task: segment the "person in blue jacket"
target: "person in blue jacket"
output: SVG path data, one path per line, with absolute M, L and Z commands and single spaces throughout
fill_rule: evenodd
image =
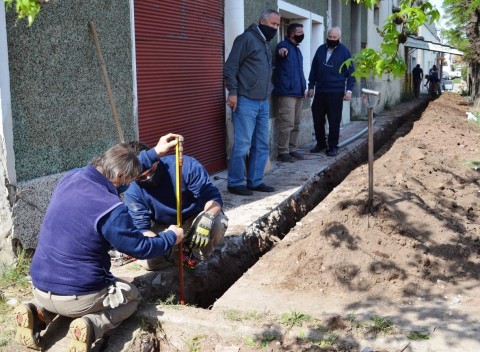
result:
M 309 90 L 308 95 L 314 98 L 312 105 L 312 112 L 316 141 L 316 146 L 309 151 L 312 153 L 318 153 L 325 149 L 327 156 L 331 157 L 336 156 L 338 152 L 338 145 L 343 106 L 343 100 L 351 100 L 353 89 L 356 81 L 353 75 L 354 69 L 353 63 L 349 67 L 341 65 L 347 60 L 351 58 L 351 54 L 348 48 L 340 42 L 341 34 L 341 30 L 337 27 L 333 27 L 328 30 L 326 43 L 322 45 L 317 49 L 312 62 L 308 86 Z M 328 143 L 325 134 L 325 116 L 327 117 L 329 126 Z
M 304 39 L 303 25 L 298 23 L 292 23 L 287 28 L 287 34 L 284 40 L 277 44 L 275 51 L 274 89 L 273 93 L 278 97 L 278 111 L 277 109 L 279 135 L 278 136 L 278 160 L 284 162 L 294 162 L 295 159 L 302 160 L 305 158 L 297 151 L 302 109 L 304 100 L 306 96 L 306 81 L 303 69 L 303 56 L 298 46 Z
M 148 258 L 160 256 L 182 241 L 184 236 L 183 229 L 174 225 L 152 237 L 147 237 L 135 226 L 126 206 L 122 203 L 119 195 L 138 177 L 142 177 L 142 170 L 149 169 L 157 158 L 164 155 L 177 144 L 175 133 L 161 137 L 156 147 L 144 154 L 143 165 L 133 150 L 125 143 L 113 146 L 85 167 L 68 172 L 59 182 L 54 191 L 42 223 L 35 252 L 30 267 L 34 300 L 15 307 L 16 340 L 29 348 L 40 350 L 46 346 L 40 334 L 57 315 L 75 318 L 69 326 L 70 342 L 67 351 L 90 351 L 92 344 L 136 311 L 141 294 L 135 286 L 114 276 L 110 271 L 111 263 L 109 252 L 111 247 L 136 258 Z
M 201 163 L 191 156 L 183 155 L 181 188 L 182 226 L 185 232 L 184 253 L 188 256 L 186 265 L 193 267 L 199 262 L 210 257 L 215 247 L 221 242 L 228 227 L 228 219 L 222 210 L 223 204 L 222 198 L 218 189 L 211 181 L 209 175 Z M 139 179 L 132 183 L 124 195 L 124 200 L 132 217 L 135 226 L 147 236 L 153 235 L 157 232 L 177 223 L 176 174 L 176 159 L 174 155 L 169 155 L 157 159 L 148 172 L 149 176 L 143 179 Z M 179 254 L 171 251 L 165 255 L 139 261 L 146 270 L 157 270 L 165 266 L 165 262 L 175 260 Z M 142 158 L 144 151 L 150 148 L 142 142 L 131 142 L 130 145 Z

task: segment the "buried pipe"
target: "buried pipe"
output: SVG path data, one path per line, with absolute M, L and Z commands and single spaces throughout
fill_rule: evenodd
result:
M 202 262 L 193 270 L 185 270 L 185 299 L 189 304 L 204 308 L 208 308 L 220 297 L 250 268 L 295 226 L 300 220 L 326 198 L 330 192 L 344 180 L 351 171 L 367 161 L 368 141 L 364 139 L 342 157 L 334 159 L 331 164 L 311 177 L 295 192 L 273 209 L 248 226 L 243 233 L 237 236 L 226 236 L 221 244 L 214 252 L 207 262 Z M 174 266 L 158 272 L 152 272 L 136 277 L 133 282 L 139 289 L 144 299 L 166 300 L 173 293 L 178 294 L 178 272 Z M 428 104 L 428 101 L 423 101 L 419 104 L 396 115 L 378 118 L 376 122 L 377 127 L 373 137 L 377 150 L 390 140 L 397 130 L 407 121 L 415 121 Z

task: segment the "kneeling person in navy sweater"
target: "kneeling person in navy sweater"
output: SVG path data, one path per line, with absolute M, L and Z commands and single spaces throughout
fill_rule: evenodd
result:
M 68 351 L 90 351 L 92 344 L 135 312 L 141 297 L 137 288 L 128 282 L 117 279 L 110 271 L 111 263 L 109 252 L 111 247 L 136 258 L 144 259 L 161 256 L 183 240 L 184 233 L 182 228 L 172 225 L 167 230 L 152 237 L 146 237 L 134 224 L 126 206 L 122 203 L 119 194 L 146 169 L 150 168 L 153 162 L 148 157 L 158 158 L 175 146 L 178 135 L 169 134 L 160 138 L 157 145 L 143 157 L 145 164 L 140 163 L 135 152 L 126 144 L 115 145 L 84 168 L 72 170 L 59 181 L 45 215 L 38 238 L 38 244 L 33 257 L 30 270 L 33 286 L 33 301 L 15 307 L 16 340 L 30 348 L 40 350 L 46 346 L 40 334 L 57 315 L 74 318 L 69 329 L 71 340 Z
M 215 247 L 221 242 L 228 227 L 228 219 L 222 211 L 223 202 L 218 188 L 212 183 L 206 170 L 195 158 L 184 155 L 181 175 L 182 215 L 182 227 L 185 232 L 185 239 L 183 245 L 184 254 L 183 258 L 185 266 L 192 268 L 199 262 L 210 257 Z M 134 181 L 125 194 L 124 198 L 135 225 L 147 236 L 151 235 L 177 222 L 176 177 L 176 159 L 174 155 L 169 155 L 157 159 L 148 173 L 148 176 Z M 173 261 L 178 257 L 175 246 L 167 255 L 138 262 L 147 270 L 159 270 L 167 263 Z M 142 159 L 149 148 L 146 144 L 139 142 L 131 142 L 130 146 L 139 153 L 139 158 Z

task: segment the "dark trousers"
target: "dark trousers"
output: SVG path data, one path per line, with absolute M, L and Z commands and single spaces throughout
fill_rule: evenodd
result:
M 343 101 L 344 93 L 316 93 L 312 105 L 312 112 L 315 134 L 317 145 L 322 147 L 327 146 L 329 148 L 333 148 L 338 146 L 339 137 L 341 120 L 342 120 Z M 325 133 L 325 127 L 326 117 L 328 120 L 329 127 L 328 140 L 327 144 Z
M 414 78 L 413 82 L 414 94 L 415 98 L 418 98 L 420 93 L 420 87 L 422 80 L 415 80 Z

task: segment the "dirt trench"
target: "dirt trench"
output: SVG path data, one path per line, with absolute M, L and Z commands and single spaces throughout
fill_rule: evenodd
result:
M 295 225 L 299 221 L 322 201 L 334 188 L 340 184 L 351 171 L 367 161 L 368 153 L 368 142 L 366 134 L 354 149 L 350 149 L 341 157 L 335 159 L 323 170 L 306 181 L 302 187 L 283 201 L 276 207 L 262 216 L 248 227 L 240 236 L 226 236 L 221 245 L 207 262 L 200 263 L 194 271 L 184 271 L 184 283 L 185 301 L 197 307 L 208 308 L 232 286 L 237 280 L 290 231 Z M 428 99 L 400 104 L 393 113 L 385 112 L 375 120 L 374 146 L 375 152 L 389 144 L 393 143 L 399 136 L 407 134 L 413 125 L 428 105 Z M 174 293 L 178 298 L 180 293 L 178 274 L 178 269 L 173 266 L 159 272 L 152 272 L 134 277 L 133 282 L 140 290 L 144 299 L 166 300 Z

